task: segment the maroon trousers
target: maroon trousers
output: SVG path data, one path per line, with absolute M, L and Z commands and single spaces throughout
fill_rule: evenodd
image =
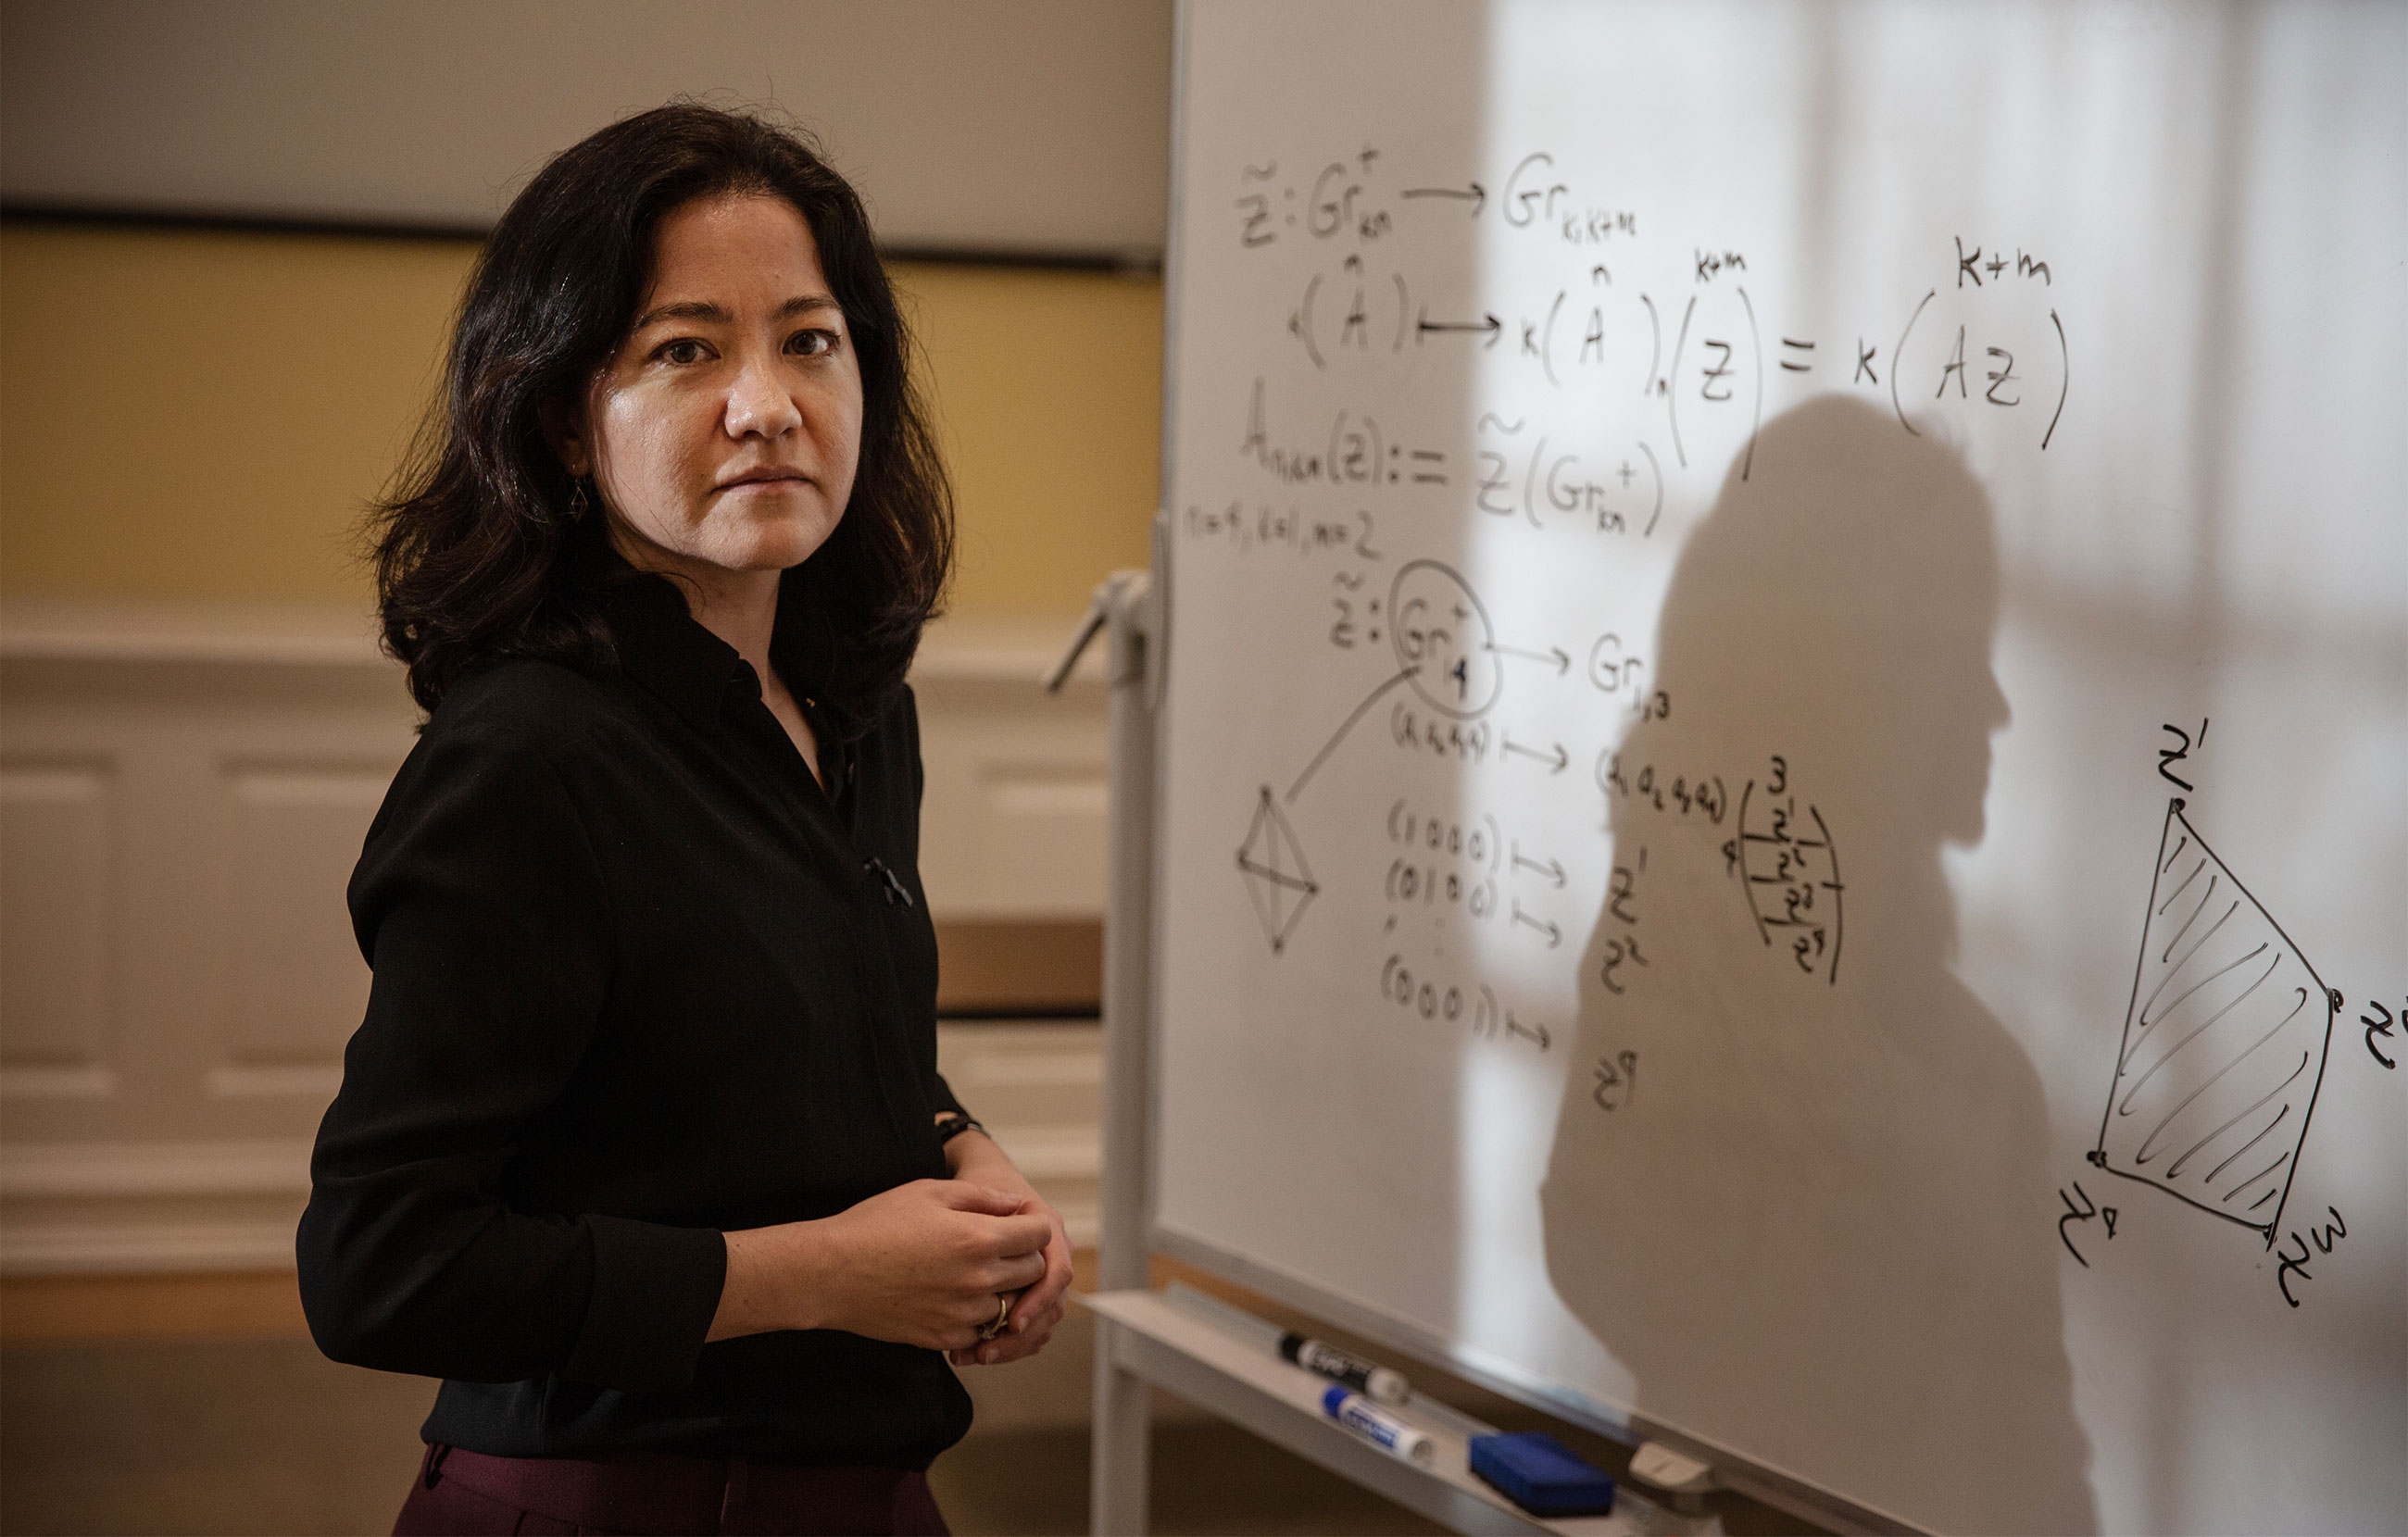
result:
M 596 1459 L 496 1458 L 440 1445 L 430 1445 L 394 1530 L 396 1537 L 439 1534 L 589 1533 L 630 1534 L 744 1533 L 751 1534 L 907 1534 L 910 1537 L 948 1537 L 948 1531 L 923 1473 L 875 1467 L 812 1468 L 634 1452 Z

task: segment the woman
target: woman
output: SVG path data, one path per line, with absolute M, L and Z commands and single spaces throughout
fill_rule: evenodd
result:
M 755 120 L 681 104 L 618 122 L 557 157 L 515 199 L 484 249 L 456 325 L 443 403 L 404 491 L 381 510 L 377 565 L 385 636 L 430 718 L 372 827 L 348 897 L 374 987 L 318 1142 L 297 1256 L 312 1333 L 335 1359 L 446 1378 L 423 1433 L 429 1446 L 396 1530 L 944 1530 L 921 1473 L 968 1426 L 969 1401 L 948 1366 L 1010 1360 L 1040 1349 L 1061 1316 L 1070 1255 L 1060 1219 L 962 1110 L 934 1069 L 935 942 L 915 871 L 920 767 L 906 667 L 949 573 L 950 496 L 905 365 L 910 343 L 853 191 L 792 135 Z

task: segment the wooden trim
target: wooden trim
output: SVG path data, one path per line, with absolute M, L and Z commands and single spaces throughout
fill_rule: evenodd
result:
M 944 1018 L 1095 1017 L 1100 1010 L 1103 925 L 1099 919 L 938 921 L 936 925 L 940 961 L 938 1008 Z
M 0 223 L 123 229 L 139 232 L 192 232 L 481 245 L 490 235 L 491 225 L 438 219 L 385 218 L 275 210 L 86 203 L 43 199 L 10 199 L 0 203 Z M 1162 250 L 1151 245 L 1119 248 L 1070 247 L 1053 248 L 909 243 L 880 244 L 880 256 L 887 263 L 1025 269 L 1157 277 L 1164 266 Z
M 0 1277 L 0 1340 L 212 1337 L 282 1338 L 307 1334 L 295 1272 L 284 1271 L 246 1273 L 61 1276 L 45 1275 Z

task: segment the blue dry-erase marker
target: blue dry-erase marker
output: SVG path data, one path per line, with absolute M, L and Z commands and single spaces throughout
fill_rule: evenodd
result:
M 1335 1384 L 1326 1390 L 1321 1401 L 1326 1414 L 1396 1458 L 1427 1468 L 1435 1463 L 1435 1447 L 1427 1434 L 1378 1408 L 1368 1397 Z

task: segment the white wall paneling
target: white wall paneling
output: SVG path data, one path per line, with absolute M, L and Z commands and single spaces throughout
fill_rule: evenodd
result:
M 308 1194 L 309 1138 L 19 1142 L 13 1136 L 0 1146 L 0 1274 L 86 1274 L 285 1268 L 293 1263 L 294 1228 Z
M 912 676 L 921 712 L 926 790 L 923 813 L 922 875 L 932 910 L 941 921 L 1100 917 L 1103 910 L 1105 800 L 1107 779 L 1106 696 L 1099 656 L 1092 650 L 1060 695 L 1045 696 L 1037 683 L 1068 638 L 1068 627 L 1049 620 L 950 619 L 932 632 Z
M 1039 1190 L 1061 1211 L 1073 1244 L 1083 1246 L 1096 1243 L 1098 1209 L 1100 1082 L 1100 1026 L 1094 1023 L 1013 1023 L 941 1024 L 939 1032 L 939 1069 L 961 1102 L 979 1118 Z
M 392 776 L 387 765 L 304 764 L 286 762 L 224 764 L 222 793 L 231 814 L 229 961 L 232 971 L 226 1022 L 227 1061 L 212 1072 L 211 1088 L 225 1094 L 291 1092 L 290 1069 L 311 1070 L 337 1059 L 366 1004 L 370 973 L 356 949 L 344 904 L 345 881 Z
M 0 1018 L 9 1022 L 0 1040 L 0 1094 L 13 1083 L 59 1085 L 101 1082 L 109 993 L 107 935 L 112 786 L 106 763 L 25 761 L 0 767 L 0 847 L 8 853 L 0 869 Z
M 366 1000 L 369 975 L 351 935 L 343 891 L 371 818 L 413 738 L 416 711 L 358 615 L 326 611 L 15 603 L 0 609 L 0 1272 L 54 1272 L 269 1267 L 290 1263 L 292 1225 L 308 1192 L 308 1149 Z M 1045 697 L 1036 681 L 1058 637 L 1053 624 L 956 621 L 934 631 L 916 674 L 927 771 L 923 873 L 939 920 L 1100 918 L 1104 693 L 1092 663 L 1062 696 Z M 944 1050 L 959 1087 L 1060 1206 L 1091 1228 L 1095 1160 L 1093 1027 L 991 1025 L 948 1030 Z

